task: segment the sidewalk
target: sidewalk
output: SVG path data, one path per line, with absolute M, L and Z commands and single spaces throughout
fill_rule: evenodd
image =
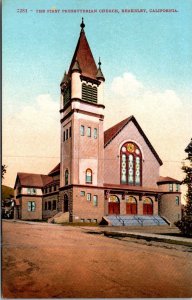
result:
M 178 237 L 170 236 L 166 235 L 162 235 L 150 233 L 138 232 L 134 232 L 128 231 L 130 232 L 120 231 L 104 231 L 104 235 L 110 237 L 129 237 L 139 239 L 143 239 L 147 241 L 152 241 L 163 242 L 171 244 L 183 245 L 186 246 L 192 246 L 192 238 Z

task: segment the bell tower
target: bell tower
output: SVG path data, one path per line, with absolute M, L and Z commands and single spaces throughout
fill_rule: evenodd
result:
M 73 186 L 77 186 L 94 187 L 103 186 L 104 152 L 104 143 L 103 126 L 104 114 L 103 91 L 105 79 L 102 72 L 100 59 L 97 67 L 85 34 L 85 25 L 82 17 L 80 35 L 77 44 L 68 72 L 65 73 L 60 85 L 61 91 L 61 97 L 60 110 L 61 116 L 60 120 L 61 124 L 61 146 L 60 185 L 61 189 L 73 188 Z

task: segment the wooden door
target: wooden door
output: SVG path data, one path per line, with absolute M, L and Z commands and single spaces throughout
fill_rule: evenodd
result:
M 108 214 L 120 214 L 120 203 L 116 202 L 109 202 L 108 205 Z
M 137 213 L 137 204 L 135 203 L 126 203 L 126 214 L 136 215 Z
M 153 215 L 153 205 L 151 204 L 143 204 L 143 215 Z

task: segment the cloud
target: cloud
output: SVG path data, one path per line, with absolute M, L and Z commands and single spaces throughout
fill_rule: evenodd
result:
M 17 172 L 21 171 L 38 173 L 38 172 L 46 174 L 59 160 L 60 140 L 59 104 L 59 101 L 54 101 L 49 94 L 45 94 L 39 95 L 34 100 L 33 104 L 24 106 L 20 112 L 16 114 L 10 113 L 3 114 L 3 161 L 8 167 L 5 179 L 13 185 L 15 178 Z
M 192 112 L 192 105 L 188 104 L 188 108 L 186 105 L 186 101 L 179 96 L 176 91 L 169 89 L 162 91 L 154 90 L 145 86 L 145 84 L 137 79 L 136 76 L 130 73 L 125 73 L 121 76 L 114 78 L 112 82 L 106 97 L 105 104 L 106 108 L 105 113 L 106 117 L 105 122 L 105 127 L 106 129 L 125 118 L 131 115 L 134 115 L 152 144 L 164 162 L 164 166 L 160 169 L 163 176 L 167 175 L 182 178 L 183 174 L 180 170 L 181 166 L 181 162 L 185 157 L 184 150 L 190 140 L 192 133 L 192 122 L 191 118 Z

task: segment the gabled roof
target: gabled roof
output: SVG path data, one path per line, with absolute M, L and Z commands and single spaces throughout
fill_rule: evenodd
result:
M 45 185 L 52 181 L 52 177 L 51 177 L 47 175 L 38 174 L 26 173 L 17 173 L 17 179 L 16 177 L 15 187 L 18 179 L 21 185 L 21 186 L 28 187 L 32 187 L 41 188 Z
M 158 182 L 157 180 L 157 184 L 168 183 L 174 183 L 172 182 L 177 183 L 182 183 L 178 180 L 170 177 L 166 177 L 160 176 Z
M 50 175 L 59 174 L 60 170 L 60 163 L 56 165 L 57 166 L 53 168 L 48 174 L 50 177 Z
M 161 165 L 163 164 L 160 158 L 155 150 L 151 144 L 140 126 L 136 120 L 134 116 L 131 116 L 127 118 L 113 126 L 104 132 L 104 147 L 106 147 L 119 133 L 128 123 L 132 121 L 142 136 L 152 152 L 159 163 Z
M 89 45 L 85 34 L 84 30 L 81 30 L 79 39 L 73 56 L 70 67 L 69 68 L 68 74 L 71 74 L 72 69 L 76 61 L 77 61 L 82 72 L 82 75 L 89 77 L 93 79 L 97 79 L 96 77 L 97 71 L 97 67 L 94 59 Z

